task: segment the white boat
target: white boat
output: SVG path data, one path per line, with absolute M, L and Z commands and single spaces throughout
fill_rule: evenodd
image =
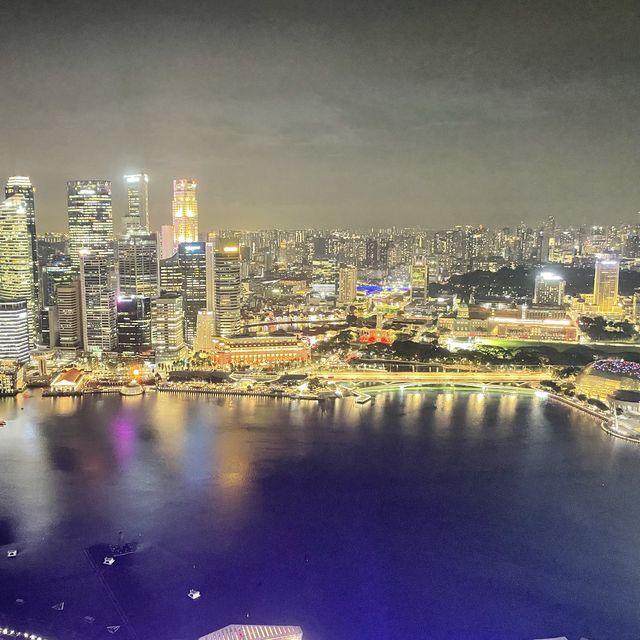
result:
M 12 549 L 7 551 L 7 557 L 10 558 L 16 557 L 18 555 L 18 551 L 16 549 Z
M 114 564 L 115 560 L 113 557 L 108 556 L 104 558 L 103 563 L 105 565 L 110 566 Z
M 135 396 L 144 394 L 145 391 L 143 386 L 139 384 L 136 380 L 133 380 L 126 385 L 123 385 L 119 390 L 120 394 L 124 396 Z
M 356 403 L 360 404 L 364 404 L 369 402 L 373 398 L 369 395 L 364 394 L 362 395 L 358 395 L 356 398 Z
M 201 595 L 200 591 L 192 589 L 191 589 L 188 594 L 188 597 L 192 599 L 193 600 L 199 599 Z

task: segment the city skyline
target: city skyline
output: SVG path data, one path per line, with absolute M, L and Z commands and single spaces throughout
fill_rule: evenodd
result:
M 640 21 L 633 3 L 583 4 L 578 12 L 568 4 L 543 2 L 527 8 L 499 1 L 479 8 L 472 3 L 352 3 L 347 8 L 330 1 L 302 9 L 286 3 L 203 3 L 191 0 L 179 8 L 163 3 L 98 7 L 61 4 L 55 10 L 36 0 L 6 9 L 12 27 L 3 37 L 3 86 L 16 86 L 15 77 L 29 78 L 17 91 L 6 92 L 0 133 L 10 153 L 0 159 L 0 175 L 29 175 L 37 186 L 42 230 L 64 228 L 64 181 L 83 176 L 113 180 L 115 211 L 122 212 L 126 203 L 119 177 L 144 170 L 151 176 L 151 212 L 157 224 L 170 221 L 171 180 L 189 174 L 200 180 L 201 226 L 242 228 L 381 225 L 390 217 L 407 226 L 433 226 L 443 216 L 465 224 L 511 225 L 551 214 L 568 223 L 595 223 L 602 215 L 632 221 L 640 207 L 637 99 Z

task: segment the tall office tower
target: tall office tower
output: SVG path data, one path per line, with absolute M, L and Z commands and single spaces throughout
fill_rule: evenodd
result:
M 111 186 L 111 182 L 103 180 L 76 180 L 67 182 L 67 197 L 69 240 L 69 254 L 73 264 L 76 268 L 80 268 L 80 258 L 81 250 L 89 250 L 95 256 L 112 257 L 114 252 Z
M 349 305 L 355 302 L 357 294 L 357 268 L 354 266 L 341 265 L 338 270 L 338 280 L 337 303 L 340 305 Z
M 151 301 L 151 325 L 152 345 L 156 353 L 156 362 L 161 364 L 174 361 L 180 358 L 185 351 L 183 299 L 181 293 L 166 293 Z
M 76 350 L 82 347 L 83 335 L 84 331 L 82 321 L 82 294 L 80 280 L 76 277 L 68 282 L 58 284 L 55 295 L 56 300 L 58 323 L 58 345 L 63 349 L 69 349 Z
M 193 344 L 194 351 L 205 351 L 212 350 L 215 333 L 215 321 L 213 312 L 206 309 L 198 310 L 196 332 Z
M 563 306 L 566 281 L 560 275 L 546 271 L 536 275 L 533 303 L 537 305 L 548 306 Z
M 183 279 L 182 289 L 184 300 L 185 334 L 186 341 L 189 345 L 193 344 L 196 333 L 198 311 L 205 308 L 207 304 L 207 288 L 205 243 L 200 242 L 180 243 L 178 249 L 178 259 Z
M 160 282 L 160 293 L 175 292 L 183 293 L 183 273 L 178 253 L 166 259 L 160 260 L 159 264 Z
M 421 304 L 426 302 L 428 298 L 428 278 L 429 270 L 427 261 L 424 255 L 414 257 L 410 272 L 410 294 L 411 302 L 415 304 Z
M 119 297 L 117 303 L 117 323 L 118 351 L 123 354 L 132 355 L 143 353 L 151 349 L 151 298 L 143 296 L 131 296 L 129 297 Z
M 208 311 L 212 311 L 214 315 L 214 328 L 216 336 L 227 337 L 237 333 L 240 327 L 241 273 L 240 251 L 237 245 L 227 244 L 216 250 L 211 243 L 208 247 L 208 265 L 206 295 Z
M 81 255 L 80 276 L 82 296 L 83 320 L 83 336 L 84 350 L 95 352 L 115 351 L 117 346 L 117 324 L 116 290 L 117 280 L 115 264 L 111 258 L 93 254 L 88 252 Z
M 41 278 L 42 304 L 46 307 L 57 304 L 56 291 L 57 285 L 68 283 L 78 276 L 71 264 L 70 256 L 62 254 L 57 254 L 48 257 L 42 269 Z
M 41 267 L 45 265 L 50 257 L 61 254 L 68 255 L 68 240 L 66 234 L 50 233 L 46 233 L 37 237 L 37 249 L 39 265 Z
M 198 183 L 195 179 L 181 178 L 173 181 L 173 190 L 172 219 L 174 230 L 174 245 L 176 246 L 181 243 L 198 242 L 198 205 L 196 192 Z
M 143 296 L 152 297 L 159 294 L 159 268 L 157 235 L 154 233 L 144 234 L 128 234 L 122 237 L 117 243 L 118 251 L 119 290 L 119 296 Z
M 56 304 L 49 306 L 45 306 L 39 311 L 40 325 L 40 343 L 44 346 L 49 347 L 53 347 L 57 346 L 59 339 L 59 332 L 58 313 Z
M 33 244 L 28 222 L 27 205 L 24 195 L 18 194 L 5 199 L 0 205 L 0 300 L 24 300 L 27 306 L 30 344 L 33 349 L 37 343 L 38 307 L 36 296 L 37 287 L 34 279 Z
M 28 361 L 30 356 L 30 332 L 27 303 L 25 300 L 7 301 L 0 301 L 0 360 L 13 360 L 23 363 Z
M 125 180 L 127 188 L 127 214 L 123 218 L 124 233 L 149 233 L 149 209 L 148 186 L 148 174 L 134 174 L 125 176 Z
M 160 254 L 161 259 L 165 259 L 169 258 L 175 254 L 174 237 L 174 229 L 172 225 L 162 225 L 160 233 Z
M 28 233 L 31 245 L 31 254 L 34 288 L 35 286 L 34 297 L 37 306 L 40 302 L 39 283 L 38 242 L 36 230 L 35 205 L 35 190 L 31 183 L 30 178 L 25 176 L 15 176 L 9 178 L 5 190 L 5 196 L 7 199 L 16 195 L 22 195 L 24 198 Z
M 605 312 L 612 309 L 617 304 L 618 300 L 619 262 L 615 260 L 598 259 L 595 266 L 594 287 L 593 295 L 594 297 L 594 304 L 601 310 Z

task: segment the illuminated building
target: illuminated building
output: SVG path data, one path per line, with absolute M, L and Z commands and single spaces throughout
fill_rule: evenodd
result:
M 622 390 L 627 391 L 640 391 L 640 364 L 634 362 L 617 359 L 599 360 L 586 366 L 577 376 L 575 382 L 575 390 L 577 395 L 582 394 L 608 403 L 611 396 Z
M 83 347 L 85 351 L 98 352 L 110 352 L 116 350 L 117 345 L 116 270 L 114 262 L 111 258 L 83 252 L 81 256 L 80 277 L 82 297 L 83 321 Z
M 180 293 L 171 292 L 164 294 L 152 300 L 151 305 L 151 325 L 152 347 L 156 350 L 156 363 L 171 363 L 181 358 L 185 351 L 183 298 Z
M 172 225 L 162 225 L 160 233 L 160 258 L 165 259 L 169 258 L 175 254 L 174 235 L 174 229 Z
M 357 294 L 357 268 L 354 266 L 343 266 L 339 266 L 338 273 L 337 302 L 340 305 L 350 305 L 355 302 Z
M 190 346 L 195 338 L 198 312 L 207 307 L 207 284 L 205 243 L 201 242 L 189 242 L 178 245 L 178 261 L 182 275 L 182 286 L 180 290 L 183 294 L 184 303 L 185 339 Z
M 593 298 L 593 303 L 598 309 L 604 311 L 610 310 L 617 305 L 618 299 L 619 263 L 617 260 L 607 260 L 597 259 L 595 267 Z
M 58 285 L 68 283 L 78 276 L 73 268 L 69 256 L 62 254 L 55 254 L 48 257 L 45 264 L 42 269 L 41 281 L 42 285 L 42 302 L 44 307 L 55 305 L 57 301 L 56 292 Z
M 535 285 L 533 302 L 537 305 L 546 306 L 562 306 L 564 301 L 565 281 L 560 275 L 545 271 L 537 275 L 535 279 Z
M 24 367 L 21 363 L 10 360 L 0 360 L 0 396 L 13 396 L 25 389 Z
M 410 271 L 410 299 L 412 304 L 420 304 L 426 302 L 428 298 L 428 266 L 424 256 L 415 256 Z
M 30 334 L 27 304 L 26 300 L 18 300 L 12 301 L 0 301 L 0 360 L 10 360 L 25 364 L 29 359 L 30 349 Z
M 297 626 L 250 625 L 237 625 L 233 624 L 208 634 L 199 638 L 198 640 L 302 640 L 303 636 L 303 632 L 301 628 Z
M 216 336 L 228 337 L 238 332 L 241 318 L 240 309 L 241 281 L 241 268 L 239 245 L 227 244 L 216 250 L 212 244 L 207 244 L 207 266 L 206 309 L 214 313 L 214 330 Z
M 120 353 L 127 354 L 139 354 L 151 350 L 151 298 L 143 296 L 121 297 L 117 301 L 117 348 Z
M 5 196 L 7 199 L 17 195 L 22 195 L 24 199 L 28 235 L 31 245 L 31 259 L 33 275 L 34 291 L 34 300 L 37 307 L 40 301 L 39 280 L 38 241 L 36 229 L 35 202 L 35 190 L 31 183 L 30 178 L 25 176 L 14 176 L 9 178 L 5 190 Z
M 147 174 L 135 174 L 125 176 L 125 180 L 127 189 L 127 215 L 123 217 L 123 221 L 125 233 L 149 233 L 149 210 L 148 187 L 148 178 Z
M 182 293 L 183 289 L 183 273 L 178 254 L 177 253 L 168 258 L 160 260 L 159 264 L 160 286 L 161 293 L 170 292 L 178 292 Z
M 63 349 L 70 349 L 75 350 L 81 347 L 83 338 L 82 311 L 82 295 L 79 277 L 67 282 L 58 284 L 56 288 L 56 298 L 58 329 L 58 345 Z
M 30 342 L 32 348 L 36 347 L 37 332 L 38 306 L 36 296 L 36 285 L 34 281 L 32 236 L 29 230 L 26 201 L 22 193 L 8 198 L 0 204 L 0 242 L 1 246 L 0 257 L 0 300 L 24 300 L 27 307 Z
M 123 237 L 117 242 L 118 252 L 119 295 L 126 296 L 145 296 L 152 297 L 159 294 L 159 266 L 157 237 L 155 233 L 144 234 L 131 234 Z
M 213 349 L 213 341 L 215 334 L 214 312 L 203 309 L 198 312 L 197 320 L 196 333 L 193 345 L 194 351 L 205 351 Z
M 76 180 L 67 182 L 67 197 L 69 240 L 69 253 L 72 263 L 76 268 L 80 268 L 80 255 L 82 250 L 90 250 L 93 255 L 104 257 L 113 257 L 113 228 L 111 186 L 111 182 L 104 180 Z
M 173 180 L 172 220 L 174 233 L 174 246 L 184 243 L 198 242 L 198 205 L 196 191 L 198 182 L 194 179 L 182 178 Z
M 213 337 L 211 350 L 215 364 L 222 365 L 247 366 L 292 362 L 305 362 L 310 356 L 310 348 L 308 343 L 293 336 L 270 336 L 235 337 Z

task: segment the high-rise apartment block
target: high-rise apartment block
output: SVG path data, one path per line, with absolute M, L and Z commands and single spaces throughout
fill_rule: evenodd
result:
M 339 267 L 338 272 L 338 280 L 337 303 L 340 305 L 349 305 L 355 302 L 357 294 L 357 267 L 344 265 Z
M 537 275 L 535 279 L 535 285 L 533 302 L 537 305 L 544 306 L 562 306 L 564 299 L 566 281 L 560 275 L 550 272 L 545 271 Z

